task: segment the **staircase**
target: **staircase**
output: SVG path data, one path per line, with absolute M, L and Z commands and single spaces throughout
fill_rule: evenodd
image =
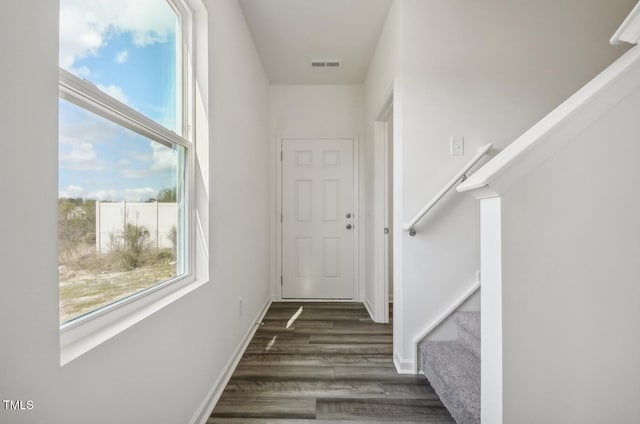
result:
M 458 424 L 480 424 L 480 312 L 456 312 L 453 316 L 458 328 L 458 340 L 442 341 L 422 340 L 419 345 L 420 358 L 423 370 L 425 375 L 440 398 Z

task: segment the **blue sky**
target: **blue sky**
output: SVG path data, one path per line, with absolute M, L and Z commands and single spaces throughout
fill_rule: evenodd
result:
M 138 0 L 134 2 L 125 0 L 62 0 L 60 20 L 60 66 L 80 77 L 88 80 L 105 92 L 171 129 L 176 131 L 175 54 L 176 16 L 164 0 Z M 114 201 L 143 201 L 156 196 L 158 190 L 176 185 L 175 169 L 176 153 L 171 149 L 152 141 L 60 99 L 59 175 L 59 197 L 80 197 Z

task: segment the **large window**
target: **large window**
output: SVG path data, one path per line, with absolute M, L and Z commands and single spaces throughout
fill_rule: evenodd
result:
M 61 0 L 60 21 L 59 182 L 58 210 L 59 240 L 60 323 L 65 323 L 123 301 L 189 274 L 189 166 L 192 149 L 190 142 L 186 95 L 189 91 L 184 69 L 182 16 L 179 5 L 163 0 Z

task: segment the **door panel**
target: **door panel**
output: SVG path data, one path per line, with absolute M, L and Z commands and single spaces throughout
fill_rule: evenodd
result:
M 283 140 L 282 189 L 282 267 L 283 273 L 282 298 L 305 298 L 352 299 L 354 291 L 354 194 L 353 139 L 335 140 Z

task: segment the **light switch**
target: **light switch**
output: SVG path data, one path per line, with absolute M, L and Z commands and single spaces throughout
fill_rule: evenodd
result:
M 464 154 L 464 137 L 462 136 L 451 136 L 450 139 L 450 154 L 453 156 L 463 156 Z

